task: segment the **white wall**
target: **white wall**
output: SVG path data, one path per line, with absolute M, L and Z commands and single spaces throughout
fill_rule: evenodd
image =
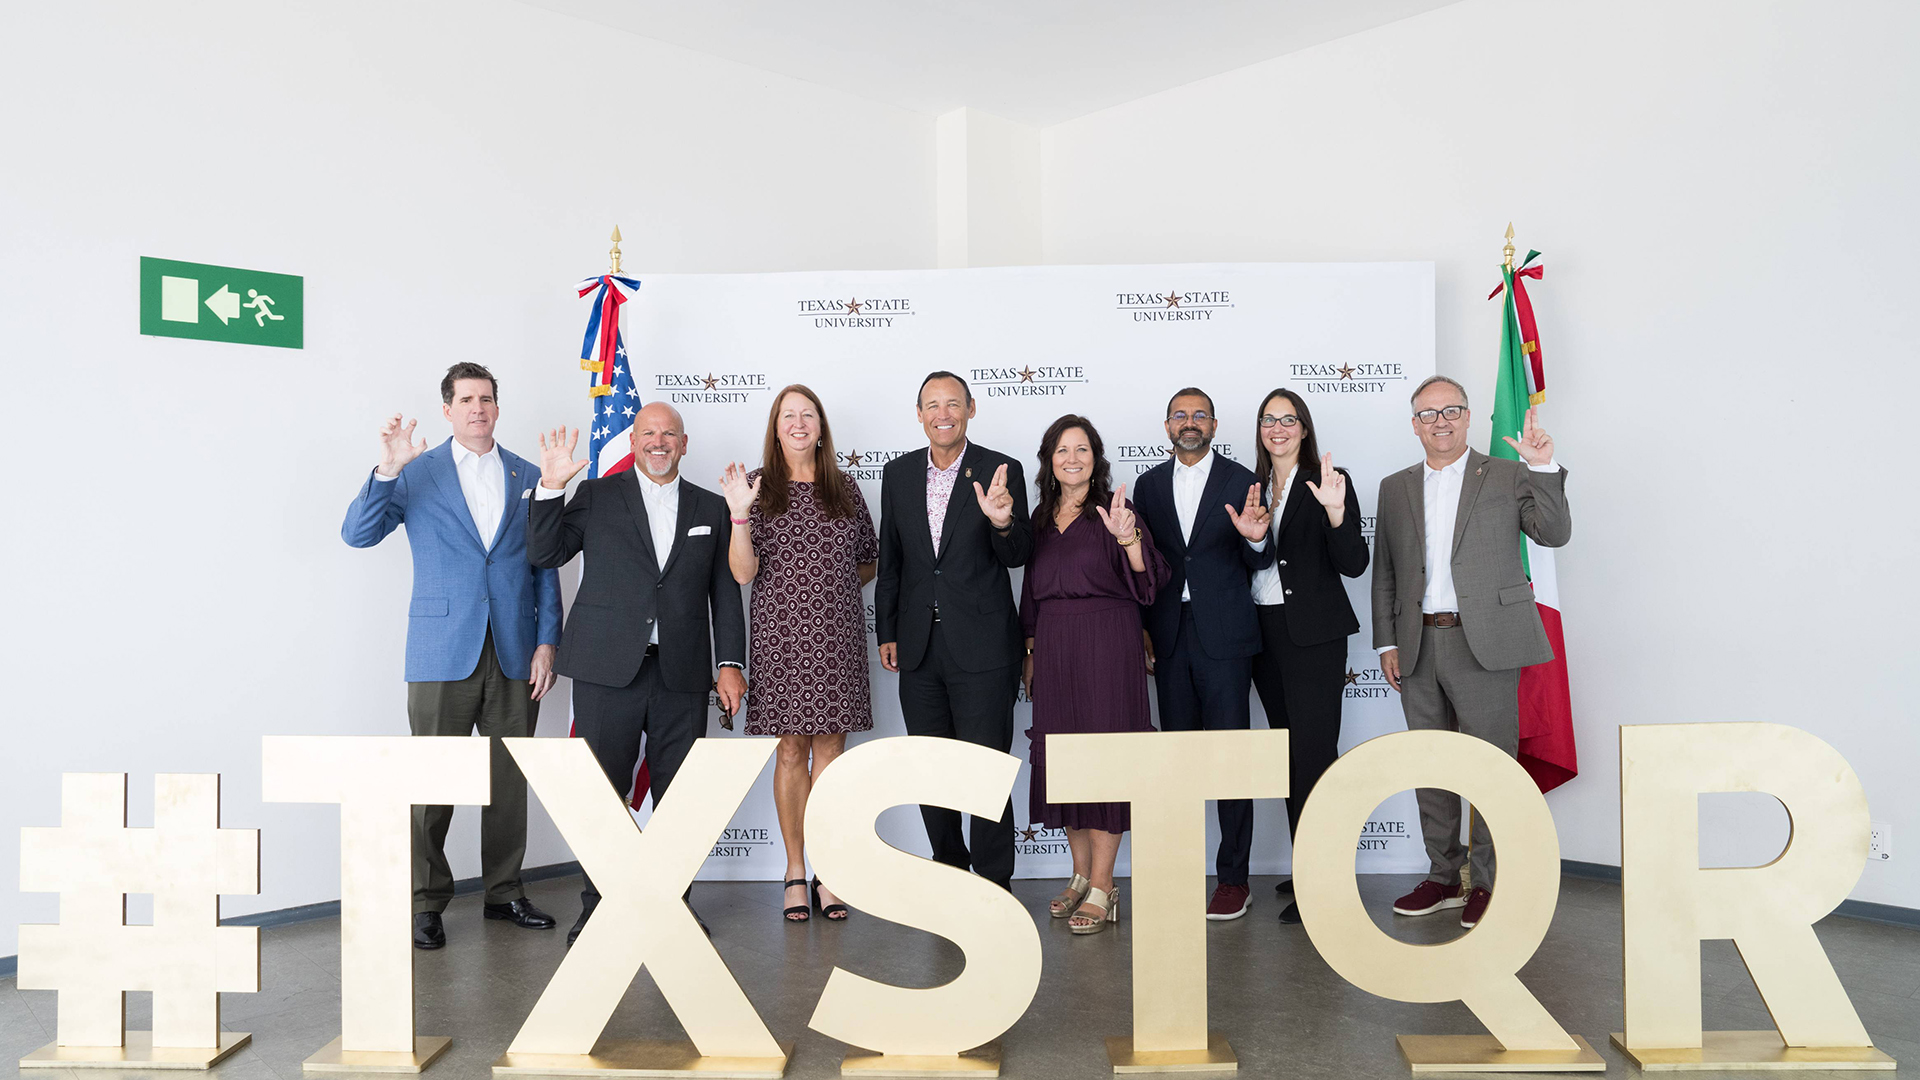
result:
M 440 442 L 437 379 L 451 361 L 478 360 L 502 377 L 501 441 L 531 458 L 540 426 L 579 420 L 586 406 L 575 353 L 586 312 L 568 286 L 604 268 L 609 227 L 622 225 L 630 270 L 687 272 L 932 266 L 934 260 L 932 119 L 502 0 L 396 4 L 12 4 L 0 16 L 0 350 L 7 374 L 0 424 L 18 490 L 4 537 L 8 747 L 0 756 L 0 957 L 13 954 L 17 921 L 53 921 L 55 897 L 17 892 L 18 826 L 56 824 L 62 771 L 133 772 L 132 820 L 150 823 L 153 772 L 221 771 L 227 824 L 264 829 L 262 896 L 226 900 L 228 915 L 337 898 L 336 815 L 330 808 L 259 804 L 261 733 L 404 733 L 402 649 L 411 561 L 401 534 L 372 551 L 349 550 L 337 537 L 341 514 L 375 458 L 373 434 L 384 414 L 403 409 Z M 136 279 L 142 254 L 305 275 L 309 319 L 304 352 L 138 336 Z M 457 875 L 477 874 L 476 811 L 462 810 L 450 846 Z M 528 865 L 571 857 L 537 811 Z M 565 733 L 565 685 L 542 718 L 543 734 Z
M 1909 498 L 1920 307 L 1920 142 L 1915 142 L 1920 8 L 1890 0 L 1836 6 L 1809 2 L 1547 4 L 1517 0 L 1472 0 L 1054 127 L 1045 131 L 1045 250 L 1049 263 L 1232 260 L 1433 260 L 1438 264 L 1438 365 L 1488 401 L 1495 365 L 1499 236 L 1511 218 L 1523 245 L 1545 250 L 1546 280 L 1535 287 L 1550 389 L 1544 415 L 1569 467 L 1575 539 L 1559 560 L 1583 774 L 1551 796 L 1566 858 L 1618 864 L 1618 724 L 1749 719 L 1800 725 L 1837 746 L 1865 781 L 1875 819 L 1895 825 L 1896 861 L 1869 867 L 1854 897 L 1912 907 L 1920 884 L 1920 807 L 1910 783 L 1920 749 L 1907 631 L 1919 595 L 1909 563 L 1920 515 Z M 1756 797 L 1704 799 L 1709 862 L 1764 862 L 1786 840 L 1785 816 Z

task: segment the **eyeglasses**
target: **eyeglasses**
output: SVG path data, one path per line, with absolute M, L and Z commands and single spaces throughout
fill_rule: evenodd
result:
M 1299 418 L 1293 414 L 1286 414 L 1281 416 L 1262 415 L 1259 420 L 1260 427 L 1268 428 L 1277 424 L 1285 428 L 1293 428 L 1299 425 Z
M 1456 421 L 1468 411 L 1467 406 L 1457 405 L 1436 409 L 1426 409 L 1417 411 L 1412 415 L 1420 424 L 1429 425 L 1435 423 L 1438 418 L 1443 417 L 1449 421 Z
M 1196 423 L 1206 423 L 1214 419 L 1209 413 L 1203 410 L 1197 410 L 1191 414 L 1181 411 L 1170 414 L 1167 420 L 1178 423 L 1183 423 L 1190 419 Z

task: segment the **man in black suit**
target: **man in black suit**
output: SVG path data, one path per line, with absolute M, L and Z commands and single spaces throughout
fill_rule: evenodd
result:
M 908 734 L 954 738 L 1008 752 L 1012 743 L 1013 713 L 1024 650 L 1008 569 L 1024 565 L 1032 546 L 1025 480 L 1017 461 L 965 440 L 976 406 L 964 378 L 939 370 L 922 381 L 916 409 L 929 441 L 928 450 L 901 455 L 884 466 L 881 497 L 880 552 L 875 594 L 876 630 L 883 667 L 900 673 L 899 694 Z M 921 807 L 934 858 L 1009 888 L 1015 860 L 1011 800 L 999 821 L 971 820 L 970 846 L 962 836 L 959 813 L 944 807 Z
M 706 723 L 707 692 L 715 689 L 726 714 L 735 713 L 744 694 L 745 626 L 739 587 L 726 561 L 731 529 L 729 509 L 721 495 L 681 480 L 677 470 L 688 441 L 678 412 L 658 401 L 639 411 L 630 434 L 635 466 L 625 472 L 585 481 L 561 509 L 566 483 L 588 463 L 571 459 L 579 434 L 561 428 L 542 438 L 543 480 L 529 508 L 528 553 L 534 566 L 558 568 L 585 551 L 584 579 L 564 625 L 555 671 L 573 679 L 574 732 L 586 741 L 615 790 L 624 795 L 632 785 L 643 736 L 656 806 Z M 581 915 L 567 937 L 571 946 L 601 899 L 590 878 L 584 882 Z
M 1246 729 L 1251 725 L 1249 696 L 1252 658 L 1261 651 L 1261 637 L 1250 588 L 1251 575 L 1274 560 L 1267 533 L 1270 520 L 1251 470 L 1210 450 L 1217 422 L 1211 398 L 1198 388 L 1184 388 L 1169 401 L 1165 426 L 1173 445 L 1173 457 L 1139 476 L 1134 495 L 1136 510 L 1172 567 L 1172 579 L 1159 592 L 1146 617 L 1163 731 Z M 1250 904 L 1248 881 L 1252 833 L 1251 800 L 1219 800 L 1217 806 L 1221 837 L 1216 859 L 1216 886 L 1206 913 L 1209 920 L 1238 919 Z

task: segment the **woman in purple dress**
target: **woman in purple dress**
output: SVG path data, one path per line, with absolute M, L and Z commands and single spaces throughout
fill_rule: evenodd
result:
M 1170 569 L 1136 519 L 1123 488 L 1111 489 L 1110 470 L 1098 432 L 1086 418 L 1067 414 L 1050 425 L 1040 445 L 1034 546 L 1026 568 L 1020 612 L 1028 648 L 1023 680 L 1032 703 L 1030 821 L 1066 830 L 1075 872 L 1066 889 L 1048 905 L 1053 918 L 1067 918 L 1073 934 L 1094 934 L 1118 919 L 1118 895 L 1112 874 L 1122 835 L 1129 827 L 1129 809 L 1124 803 L 1055 803 L 1046 801 L 1046 740 L 1050 734 L 1151 731 L 1140 609 L 1170 577 Z
M 729 553 L 730 570 L 742 585 L 752 582 L 746 735 L 779 735 L 773 792 L 787 858 L 784 919 L 805 923 L 816 909 L 829 921 L 844 921 L 849 911 L 815 878 L 809 895 L 805 873 L 803 824 L 808 794 L 824 769 L 844 750 L 846 734 L 872 729 L 867 640 L 862 589 L 873 577 L 879 549 L 875 527 L 856 482 L 838 468 L 827 418 L 815 393 L 796 383 L 776 395 L 765 434 L 762 468 L 749 472 L 740 463 L 729 464 L 721 483 L 734 525 Z

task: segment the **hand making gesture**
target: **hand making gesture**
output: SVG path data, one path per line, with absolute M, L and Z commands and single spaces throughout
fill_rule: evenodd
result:
M 1330 453 L 1324 453 L 1320 461 L 1320 482 L 1306 481 L 1306 485 L 1318 503 L 1323 506 L 1331 525 L 1337 528 L 1343 523 L 1347 488 L 1346 476 L 1333 468 Z
M 1503 437 L 1506 442 L 1514 448 L 1528 465 L 1546 465 L 1552 463 L 1554 447 L 1552 439 L 1539 424 L 1536 417 L 1537 407 L 1529 407 L 1525 414 L 1520 440 L 1516 441 L 1511 437 Z
M 980 508 L 996 530 L 1004 530 L 1012 523 L 1013 499 L 1006 486 L 1007 464 L 1001 464 L 996 470 L 989 486 L 985 488 L 976 480 L 973 485 Z
M 1225 504 L 1235 529 L 1246 540 L 1257 543 L 1266 537 L 1271 517 L 1269 510 L 1260 504 L 1260 485 L 1250 485 L 1244 507 L 1237 511 L 1232 504 Z
M 759 493 L 762 477 L 756 477 L 750 483 L 747 478 L 748 471 L 744 465 L 736 462 L 728 465 L 720 480 L 720 487 L 728 505 L 731 517 L 736 520 L 747 520 Z
M 413 443 L 412 436 L 417 426 L 417 419 L 406 423 L 403 429 L 401 414 L 397 413 L 386 421 L 379 434 L 382 458 L 376 469 L 382 476 L 393 477 L 398 475 L 402 468 L 428 449 L 425 442 Z
M 1126 485 L 1122 484 L 1115 490 L 1109 507 L 1094 507 L 1108 529 L 1116 539 L 1123 541 L 1131 541 L 1137 529 L 1136 520 L 1134 511 L 1126 506 L 1124 495 Z
M 577 428 L 570 432 L 563 426 L 540 436 L 540 444 L 542 451 L 542 473 L 541 486 L 550 489 L 563 490 L 571 479 L 588 465 L 585 460 L 575 461 L 572 456 L 580 436 Z

